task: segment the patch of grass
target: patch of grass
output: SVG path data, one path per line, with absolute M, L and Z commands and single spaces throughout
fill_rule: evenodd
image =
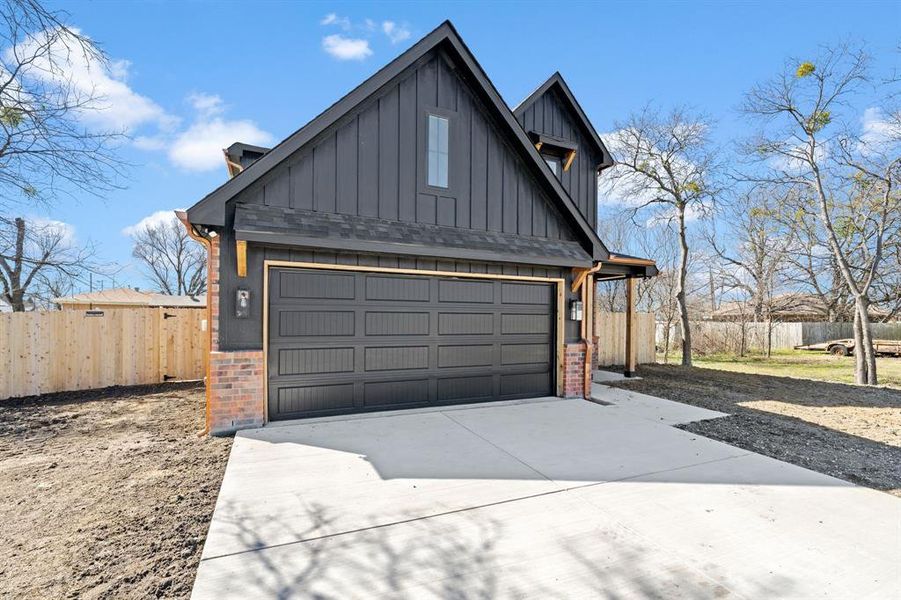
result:
M 854 384 L 854 357 L 837 357 L 829 354 L 805 351 L 784 350 L 773 352 L 772 356 L 768 358 L 760 354 L 754 354 L 741 357 L 730 355 L 708 355 L 694 358 L 694 366 L 704 368 L 735 372 L 799 378 L 819 381 Z M 901 358 L 891 357 L 879 357 L 877 361 L 877 372 L 880 384 L 890 387 L 901 389 Z M 671 356 L 670 363 L 679 360 Z

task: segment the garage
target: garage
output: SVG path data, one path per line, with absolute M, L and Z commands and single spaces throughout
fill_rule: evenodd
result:
M 380 410 L 548 396 L 555 393 L 556 335 L 558 327 L 556 309 L 557 280 L 421 275 L 406 273 L 308 268 L 270 267 L 268 273 L 267 360 L 269 421 Z

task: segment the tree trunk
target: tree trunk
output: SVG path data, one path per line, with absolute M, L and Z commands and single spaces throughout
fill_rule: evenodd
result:
M 686 296 L 686 284 L 689 253 L 686 231 L 685 218 L 685 209 L 683 205 L 678 205 L 680 253 L 679 260 L 679 273 L 677 285 L 676 296 L 682 330 L 682 366 L 692 366 L 692 351 L 691 334 Z
M 771 358 L 772 352 L 772 336 L 773 328 L 772 317 L 768 315 L 767 324 L 767 343 L 766 350 L 765 354 L 767 359 Z
M 14 263 L 12 271 L 8 273 L 9 283 L 9 291 L 7 298 L 13 312 L 25 312 L 25 291 L 22 287 L 22 275 L 24 251 L 26 228 L 24 219 L 20 217 L 15 219 L 16 235 Z
M 671 337 L 671 332 L 672 324 L 671 320 L 667 320 L 665 324 L 664 343 L 664 364 L 668 364 L 668 354 L 670 349 Z
M 855 302 L 860 322 L 860 331 L 863 344 L 862 346 L 863 352 L 860 353 L 865 366 L 866 379 L 864 383 L 871 385 L 878 385 L 878 380 L 875 356 L 875 350 L 872 336 L 871 325 L 868 312 L 869 304 L 869 299 L 865 296 L 857 297 Z
M 862 326 L 859 312 L 855 310 L 853 322 L 854 351 L 855 365 L 855 382 L 858 384 L 866 384 L 867 378 L 867 367 L 865 359 L 865 353 L 863 349 L 863 343 Z

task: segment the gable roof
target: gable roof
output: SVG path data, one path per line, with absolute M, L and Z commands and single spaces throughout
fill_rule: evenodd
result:
M 582 239 L 590 243 L 594 260 L 606 259 L 609 253 L 595 231 L 582 215 L 560 183 L 550 171 L 507 105 L 450 22 L 446 21 L 323 112 L 232 178 L 187 210 L 188 222 L 202 225 L 225 226 L 225 203 L 290 156 L 403 72 L 433 49 L 443 45 L 465 71 L 473 90 L 489 108 L 493 108 L 500 125 L 509 136 L 516 139 L 518 148 L 539 183 L 548 191 L 550 198 L 559 204 L 564 216 Z
M 555 72 L 545 82 L 514 108 L 513 112 L 517 118 L 521 118 L 524 112 L 541 97 L 552 89 L 556 89 L 569 106 L 570 110 L 578 119 L 589 139 L 603 158 L 597 169 L 604 169 L 614 164 L 613 158 L 563 78 L 559 72 Z

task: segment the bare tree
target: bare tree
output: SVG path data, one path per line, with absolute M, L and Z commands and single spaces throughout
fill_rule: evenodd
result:
M 882 263 L 886 237 L 901 205 L 897 190 L 901 172 L 897 137 L 881 136 L 876 145 L 866 136 L 838 126 L 842 111 L 850 109 L 850 99 L 868 82 L 868 58 L 864 52 L 840 45 L 824 49 L 822 56 L 813 62 L 792 61 L 782 73 L 771 81 L 754 87 L 746 96 L 743 111 L 761 122 L 761 132 L 746 145 L 745 152 L 763 167 L 749 179 L 794 187 L 804 191 L 798 197 L 811 200 L 798 208 L 817 218 L 827 245 L 834 258 L 842 279 L 854 300 L 854 328 L 857 383 L 874 384 L 878 382 L 869 315 L 870 293 Z
M 676 297 L 683 337 L 682 352 L 682 364 L 689 367 L 692 363 L 687 281 L 690 253 L 687 229 L 689 220 L 711 210 L 720 192 L 719 186 L 720 166 L 717 152 L 709 138 L 711 123 L 708 118 L 684 109 L 676 109 L 664 115 L 646 106 L 644 110 L 615 125 L 617 131 L 609 138 L 618 160 L 616 166 L 610 170 L 606 180 L 610 193 L 637 200 L 632 216 L 647 208 L 654 213 L 653 218 L 673 224 L 679 243 L 680 252 L 677 272 Z
M 161 293 L 172 295 L 195 295 L 203 293 L 206 287 L 205 260 L 205 249 L 187 235 L 186 229 L 178 221 L 173 213 L 171 219 L 154 223 L 147 224 L 132 234 L 133 244 L 132 254 L 141 264 L 147 277 Z
M 0 101 L 0 206 L 51 201 L 60 193 L 70 193 L 76 190 L 98 195 L 115 187 L 124 164 L 113 152 L 123 132 L 89 130 L 82 124 L 85 115 L 105 108 L 103 95 L 81 77 L 80 67 L 108 68 L 108 59 L 92 40 L 64 24 L 65 13 L 47 11 L 37 0 L 5 0 L 0 7 Z
M 35 299 L 35 289 L 42 289 L 47 282 L 54 280 L 70 281 L 97 267 L 92 261 L 94 250 L 92 245 L 78 246 L 61 223 L 27 221 L 23 218 L 8 219 L 0 216 L 0 291 L 4 300 L 9 303 L 13 311 L 20 312 L 26 310 L 26 300 L 47 300 L 42 293 Z

